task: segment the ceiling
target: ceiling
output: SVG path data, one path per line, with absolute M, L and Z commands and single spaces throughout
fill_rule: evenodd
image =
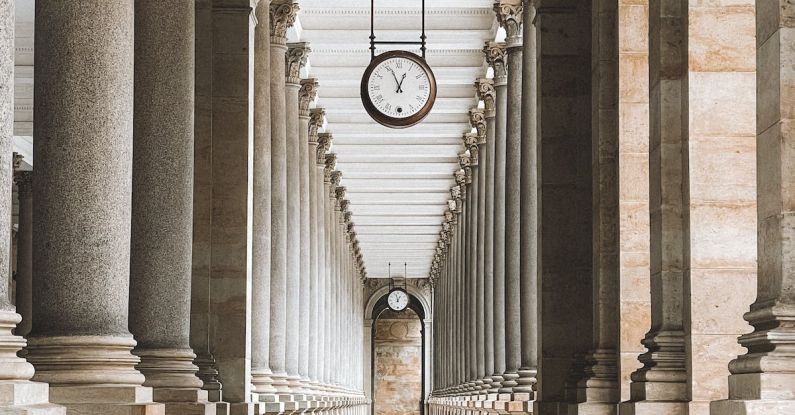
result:
M 427 59 L 437 78 L 438 94 L 435 107 L 423 122 L 409 129 L 395 130 L 380 126 L 369 118 L 361 103 L 359 89 L 362 74 L 369 62 L 370 2 L 366 0 L 301 0 L 297 26 L 292 35 L 310 43 L 309 74 L 320 82 L 318 106 L 326 109 L 327 119 L 326 131 L 334 136 L 332 151 L 337 154 L 337 170 L 342 172 L 341 186 L 344 186 L 369 277 L 388 277 L 388 264 L 392 262 L 392 276 L 403 276 L 406 262 L 408 278 L 428 277 L 451 188 L 454 184 L 453 173 L 458 167 L 458 154 L 463 151 L 462 135 L 470 130 L 468 110 L 478 104 L 473 86 L 474 80 L 487 74 L 482 49 L 485 41 L 494 39 L 497 31 L 491 0 L 429 0 L 426 5 Z M 380 40 L 419 41 L 421 25 L 421 0 L 376 0 L 375 36 Z M 407 45 L 406 49 L 418 51 L 417 47 Z

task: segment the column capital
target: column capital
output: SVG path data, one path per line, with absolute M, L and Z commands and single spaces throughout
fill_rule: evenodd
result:
M 468 151 L 464 151 L 458 155 L 459 165 L 460 166 L 462 170 L 470 167 L 471 165 L 471 155 Z M 463 138 L 465 142 L 465 147 L 466 145 L 467 137 L 468 136 L 466 135 L 471 133 L 466 133 Z M 458 172 L 457 171 L 456 174 L 456 178 L 458 174 Z
M 336 166 L 336 153 L 329 153 L 325 154 L 324 165 L 324 181 L 327 183 L 331 183 L 332 178 L 334 170 Z
M 470 125 L 477 130 L 477 143 L 475 144 L 481 145 L 486 144 L 487 128 L 486 118 L 485 114 L 485 110 L 481 108 L 471 108 L 469 111 L 469 117 Z
M 319 144 L 319 135 L 318 130 L 324 125 L 325 119 L 325 108 L 315 108 L 310 110 L 309 119 L 309 144 Z M 325 148 L 323 152 L 325 154 Z
M 507 84 L 506 50 L 506 43 L 501 42 L 487 41 L 483 49 L 487 62 L 494 70 L 494 86 L 502 86 Z
M 491 118 L 495 117 L 495 94 L 494 81 L 487 78 L 480 78 L 475 81 L 475 86 L 478 99 L 483 101 L 485 105 L 484 114 L 485 118 Z
M 14 182 L 17 186 L 19 198 L 23 198 L 31 196 L 32 192 L 32 183 L 33 171 L 15 171 L 14 174 Z
M 318 146 L 316 152 L 316 163 L 318 167 L 325 167 L 326 163 L 326 154 L 330 148 L 333 138 L 330 133 L 317 133 L 317 140 Z
M 306 65 L 311 48 L 307 42 L 287 43 L 288 50 L 285 56 L 285 68 L 286 84 L 300 84 L 300 73 L 302 68 Z
M 500 26 L 506 30 L 506 35 L 507 48 L 522 47 L 521 29 L 523 13 L 523 5 L 521 0 L 499 0 L 494 3 L 493 8 L 495 12 L 497 20 Z
M 332 191 L 334 195 L 333 197 L 336 197 L 338 187 L 342 177 L 342 173 L 336 170 L 331 172 L 331 179 Z
M 20 169 L 23 159 L 24 161 L 24 156 L 18 153 L 14 152 L 13 154 L 13 158 L 12 165 L 14 171 L 18 171 Z
M 481 144 L 481 139 L 479 134 L 475 133 L 465 133 L 463 137 L 464 144 L 465 148 L 469 151 L 470 162 L 470 166 L 477 166 L 478 164 L 479 150 L 478 145 Z M 485 144 L 485 136 L 483 139 Z
M 316 78 L 307 78 L 300 81 L 301 87 L 299 91 L 299 116 L 304 117 L 309 117 L 310 115 L 309 105 L 316 100 L 319 84 Z
M 272 0 L 269 6 L 270 10 L 269 16 L 270 20 L 270 28 L 271 44 L 281 45 L 285 45 L 287 41 L 286 35 L 287 31 L 295 22 L 299 8 L 298 3 L 291 0 Z

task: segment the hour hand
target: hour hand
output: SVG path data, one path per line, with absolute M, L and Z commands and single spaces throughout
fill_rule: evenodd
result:
M 396 84 L 398 88 L 396 91 L 397 92 L 401 92 L 400 89 L 400 80 L 399 82 L 394 71 L 390 68 L 387 69 L 393 74 L 393 77 L 396 82 Z
M 403 93 L 402 88 L 402 84 L 404 81 L 406 77 L 406 73 L 405 72 L 402 76 L 402 77 L 398 84 L 398 91 L 396 92 Z

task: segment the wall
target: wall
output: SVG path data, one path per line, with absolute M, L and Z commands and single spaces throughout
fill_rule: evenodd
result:
M 399 313 L 385 311 L 376 322 L 374 337 L 374 365 L 375 369 L 374 384 L 374 406 L 376 415 L 412 415 L 420 413 L 420 401 L 422 394 L 422 345 L 421 322 L 415 313 L 409 309 Z

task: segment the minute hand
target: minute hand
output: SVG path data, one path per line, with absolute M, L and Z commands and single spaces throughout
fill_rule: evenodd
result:
M 398 84 L 398 90 L 397 92 L 403 93 L 402 88 L 402 84 L 404 81 L 406 77 L 406 73 L 405 72 L 402 76 L 402 77 Z

